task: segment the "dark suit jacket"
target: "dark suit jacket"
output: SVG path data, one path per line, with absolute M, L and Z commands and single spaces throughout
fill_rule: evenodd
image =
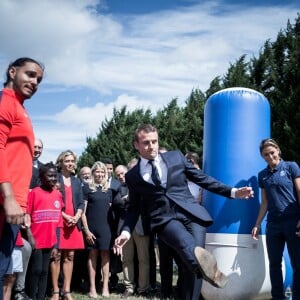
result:
M 33 166 L 32 167 L 32 175 L 30 185 L 30 187 L 28 188 L 33 189 L 35 187 L 39 186 L 40 184 L 39 172 L 39 168 L 44 164 L 38 160 L 37 159 L 37 163 L 38 167 L 37 168 Z
M 121 232 L 122 228 L 123 228 L 127 210 L 128 210 L 129 196 L 129 191 L 127 186 L 125 183 L 120 185 L 118 192 L 114 198 L 112 202 L 112 206 L 115 216 L 116 216 L 117 232 L 118 236 Z M 141 223 L 138 223 L 135 229 L 138 234 L 142 236 L 151 234 L 150 233 L 150 226 L 149 221 L 148 223 L 149 218 L 142 218 Z
M 113 196 L 114 198 L 114 195 L 118 192 L 119 186 L 120 188 L 121 183 L 120 181 L 114 178 L 111 178 L 110 185 L 110 187 L 108 187 L 112 190 Z
M 71 176 L 71 177 L 72 197 L 74 210 L 74 216 L 76 213 L 77 209 L 82 209 L 82 212 L 84 209 L 84 199 L 83 195 L 82 184 L 80 180 L 76 177 L 75 176 Z M 63 199 L 65 205 L 65 189 L 62 175 L 60 174 L 58 174 L 58 181 L 61 185 L 61 191 L 63 198 Z M 82 226 L 81 219 L 79 219 L 79 221 L 77 222 L 77 226 L 81 231 Z
M 140 174 L 140 159 L 135 167 L 126 173 L 126 180 L 129 190 L 129 208 L 125 218 L 123 229 L 132 232 L 140 212 L 143 218 L 150 218 L 151 229 L 156 229 L 173 218 L 173 214 L 172 205 L 176 204 L 189 214 L 193 215 L 200 220 L 205 227 L 211 225 L 213 221 L 207 210 L 196 201 L 188 189 L 187 179 L 212 192 L 226 197 L 230 197 L 231 191 L 231 187 L 226 185 L 207 175 L 194 167 L 192 163 L 188 162 L 184 156 L 180 151 L 170 151 L 165 153 L 160 154 L 167 167 L 167 183 L 166 188 L 156 186 L 143 180 Z

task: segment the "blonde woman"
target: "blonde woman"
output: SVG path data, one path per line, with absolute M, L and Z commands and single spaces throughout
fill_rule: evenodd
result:
M 112 193 L 108 185 L 108 176 L 107 169 L 104 163 L 98 161 L 94 163 L 91 169 L 92 176 L 90 182 L 89 182 L 83 186 L 83 191 L 85 203 L 85 209 L 82 219 L 87 248 L 89 249 L 88 268 L 90 283 L 89 297 L 96 299 L 98 296 L 96 290 L 95 279 L 98 253 L 100 253 L 101 257 L 101 265 L 103 282 L 102 293 L 102 297 L 109 297 L 109 291 L 108 285 L 109 277 L 109 250 L 112 246 L 111 235 L 111 211 Z
M 80 180 L 74 176 L 76 167 L 76 155 L 70 150 L 65 150 L 57 157 L 56 165 L 59 173 L 58 178 L 58 182 L 60 183 L 62 196 L 63 196 L 64 206 L 62 213 L 63 219 L 63 227 L 59 228 L 58 241 L 58 247 L 54 252 L 51 264 L 51 272 L 53 288 L 53 295 L 51 300 L 58 300 L 61 293 L 64 300 L 73 300 L 70 290 L 73 268 L 74 254 L 76 249 L 84 249 L 84 242 L 82 232 L 80 231 L 82 226 L 81 219 L 84 207 L 84 202 L 81 184 Z M 58 280 L 59 277 L 61 260 L 64 278 L 62 292 L 59 291 Z

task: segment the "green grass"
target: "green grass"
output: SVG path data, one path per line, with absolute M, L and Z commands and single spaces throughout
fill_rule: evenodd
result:
M 108 297 L 101 297 L 100 293 L 97 294 L 99 294 L 99 298 L 97 299 L 120 299 L 121 294 L 124 289 L 122 288 L 118 290 L 120 291 L 110 293 L 110 296 Z M 74 300 L 85 300 L 83 299 L 89 300 L 87 299 L 91 300 L 87 295 L 87 293 L 83 294 L 83 293 L 74 292 L 72 293 Z M 152 294 L 151 295 L 151 299 L 160 299 L 160 294 L 159 292 L 160 284 L 158 281 L 157 286 L 158 288 L 156 292 Z M 140 296 L 137 294 L 136 294 L 131 297 L 126 298 L 129 300 L 138 299 L 145 299 L 145 297 Z M 123 283 L 119 284 L 122 285 L 122 284 Z M 149 300 L 149 297 L 148 298 Z
M 74 300 L 82 300 L 86 299 L 87 300 L 91 300 L 87 295 L 76 293 L 72 293 Z M 109 297 L 108 298 L 99 296 L 99 299 L 120 299 L 120 294 L 115 293 L 111 293 Z M 142 297 L 140 297 L 137 295 L 135 296 L 130 297 L 126 298 L 129 300 L 138 299 L 146 299 Z M 151 299 L 160 299 L 159 294 L 152 296 Z
M 122 273 L 119 273 L 119 279 L 120 277 L 119 285 L 120 287 L 118 292 L 112 292 L 108 298 L 106 297 L 101 297 L 100 292 L 98 289 L 99 298 L 97 299 L 120 299 L 121 294 L 124 289 L 122 279 Z M 157 284 L 157 291 L 151 295 L 151 299 L 160 299 L 160 275 L 158 269 L 157 271 L 157 276 L 156 274 Z M 87 292 L 85 294 L 74 291 L 72 294 L 74 300 L 90 300 L 92 299 L 88 297 Z M 174 267 L 173 274 L 173 286 L 177 285 L 176 284 L 177 278 L 177 271 Z M 129 300 L 140 299 L 147 299 L 144 297 L 142 297 L 136 294 L 134 296 L 126 298 Z

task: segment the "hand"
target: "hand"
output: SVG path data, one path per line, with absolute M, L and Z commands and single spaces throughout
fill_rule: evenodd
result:
M 120 235 L 115 240 L 115 244 L 114 242 L 113 250 L 116 255 L 122 255 L 122 248 L 126 243 L 128 240 L 127 236 L 126 236 L 122 234 Z
M 252 188 L 253 187 L 245 186 L 247 187 L 242 187 L 237 189 L 235 193 L 235 198 L 240 198 L 247 199 L 251 197 L 254 197 L 254 192 Z
M 79 217 L 75 215 L 76 216 L 71 217 L 69 221 L 69 223 L 73 224 L 71 225 L 76 225 L 79 219 Z
M 71 227 L 75 225 L 76 223 L 74 225 L 74 217 L 67 214 L 65 214 L 63 215 L 64 221 L 64 223 L 68 226 L 66 227 Z
M 50 257 L 52 261 L 56 262 L 60 262 L 61 256 L 61 251 L 56 248 L 53 248 L 51 252 L 51 253 Z
M 88 230 L 86 230 L 85 233 L 86 240 L 88 244 L 92 245 L 96 244 L 95 243 L 96 238 L 94 234 Z
M 24 213 L 22 209 L 18 203 L 13 196 L 4 198 L 4 202 L 3 205 L 6 217 L 7 224 L 8 223 L 13 224 L 17 224 L 19 225 L 24 223 Z
M 72 221 L 73 225 L 77 224 L 77 223 L 80 219 L 82 215 L 82 213 L 81 212 L 77 212 L 75 215 L 75 216 L 72 217 Z
M 251 233 L 252 237 L 254 240 L 258 240 L 259 238 L 259 232 L 260 226 L 254 226 Z

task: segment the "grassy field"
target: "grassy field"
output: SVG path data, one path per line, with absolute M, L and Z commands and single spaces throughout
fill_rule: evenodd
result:
M 77 300 L 82 300 L 86 299 L 87 300 L 91 300 L 91 298 L 90 298 L 85 294 L 76 293 L 72 293 L 74 299 Z M 99 299 L 120 299 L 120 294 L 118 293 L 111 293 L 109 297 L 103 297 L 99 296 Z M 134 296 L 127 298 L 128 300 L 139 299 L 146 299 L 143 297 L 141 297 L 137 295 L 135 296 Z M 155 294 L 156 295 L 151 296 L 151 299 L 160 299 L 159 293 Z
M 99 298 L 97 299 L 120 299 L 122 292 L 125 289 L 121 287 L 118 291 L 111 292 L 109 297 L 101 297 L 101 296 L 99 292 Z M 75 300 L 85 300 L 83 299 L 89 300 L 87 299 L 91 300 L 92 299 L 88 297 L 87 293 L 82 294 L 84 293 L 73 292 L 72 295 Z M 151 293 L 151 298 L 150 296 L 146 298 L 156 299 L 160 299 L 160 295 L 159 291 L 160 287 L 160 283 L 158 281 L 157 285 L 157 289 L 155 292 Z M 136 294 L 134 296 L 127 298 L 128 300 L 137 299 L 145 299 L 146 297 L 143 297 L 140 296 Z M 122 286 L 122 284 L 119 285 Z
M 100 292 L 100 287 L 97 291 L 99 295 L 99 299 L 120 299 L 121 295 L 124 290 L 124 287 L 122 281 L 122 273 L 119 273 L 119 277 L 120 279 L 117 291 L 115 291 L 111 292 L 109 297 L 101 297 Z M 90 300 L 92 299 L 88 297 L 88 286 L 86 292 L 81 292 L 73 291 L 72 294 L 74 300 Z M 149 298 L 154 299 L 160 299 L 160 276 L 158 270 L 157 271 L 157 276 L 156 274 L 157 284 L 157 288 L 155 292 L 151 293 L 151 297 L 147 297 L 149 300 Z M 134 296 L 127 298 L 128 300 L 141 299 L 146 299 L 146 297 L 142 297 L 136 294 Z M 174 267 L 173 286 L 176 284 L 177 276 L 177 271 Z

